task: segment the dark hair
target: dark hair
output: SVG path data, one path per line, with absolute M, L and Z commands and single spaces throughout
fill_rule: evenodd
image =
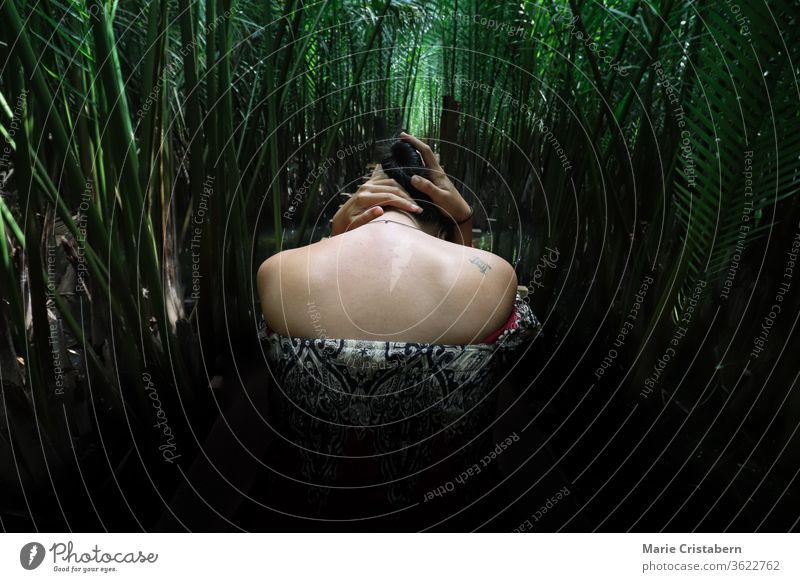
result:
M 439 211 L 437 205 L 433 203 L 430 197 L 417 189 L 411 183 L 411 178 L 416 175 L 429 179 L 429 171 L 423 164 L 420 154 L 412 145 L 404 141 L 397 139 L 390 144 L 379 156 L 379 162 L 386 175 L 396 181 L 414 200 L 424 211 L 415 216 L 420 222 L 428 224 L 437 224 L 447 229 L 453 223 Z

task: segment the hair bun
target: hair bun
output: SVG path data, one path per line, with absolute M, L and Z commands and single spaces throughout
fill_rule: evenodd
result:
M 422 158 L 415 148 L 410 144 L 401 140 L 397 140 L 392 143 L 390 150 L 392 159 L 401 167 L 410 169 L 423 168 Z
M 428 174 L 427 170 L 423 164 L 421 156 L 411 144 L 398 139 L 392 142 L 380 161 L 382 168 L 389 178 L 394 180 L 414 198 L 428 199 L 428 197 L 411 185 L 411 179 L 415 174 L 427 178 Z

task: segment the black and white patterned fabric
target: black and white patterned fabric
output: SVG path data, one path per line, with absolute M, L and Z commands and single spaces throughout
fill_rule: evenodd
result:
M 302 460 L 299 478 L 309 484 L 309 503 L 324 504 L 332 488 L 353 489 L 382 487 L 387 505 L 399 507 L 419 499 L 420 478 L 428 469 L 445 459 L 456 460 L 457 466 L 466 463 L 476 447 L 491 448 L 491 425 L 495 411 L 498 381 L 508 369 L 509 357 L 522 345 L 533 340 L 542 327 L 527 303 L 517 295 L 515 303 L 516 323 L 491 344 L 452 345 L 346 339 L 286 337 L 268 329 L 262 318 L 259 337 L 278 391 L 273 399 L 282 434 Z

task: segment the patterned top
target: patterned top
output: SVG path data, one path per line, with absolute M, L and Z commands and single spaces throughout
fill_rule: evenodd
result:
M 454 456 L 462 467 L 479 440 L 483 449 L 491 447 L 491 426 L 496 408 L 496 385 L 508 367 L 504 364 L 515 349 L 534 338 L 542 327 L 527 303 L 517 294 L 513 313 L 494 343 L 454 345 L 390 341 L 287 337 L 268 329 L 262 316 L 259 335 L 277 389 L 272 405 L 282 433 L 302 459 L 300 479 L 310 485 L 308 502 L 324 505 L 331 489 L 383 486 L 388 490 L 381 498 L 388 501 L 387 510 L 421 500 L 419 476 L 433 463 Z

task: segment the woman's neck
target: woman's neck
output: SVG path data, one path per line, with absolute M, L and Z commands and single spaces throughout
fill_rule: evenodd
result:
M 412 215 L 403 211 L 394 209 L 384 208 L 384 213 L 380 216 L 374 219 L 371 222 L 387 220 L 394 222 L 401 223 L 418 229 L 423 230 L 422 225 L 417 220 L 412 217 Z

